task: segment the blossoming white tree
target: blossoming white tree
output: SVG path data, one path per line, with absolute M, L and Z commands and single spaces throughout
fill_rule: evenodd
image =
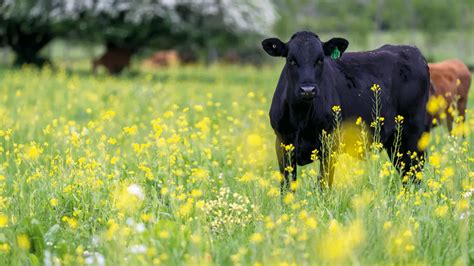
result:
M 39 51 L 55 37 L 75 37 L 81 40 L 105 43 L 107 55 L 112 50 L 126 52 L 132 55 L 142 47 L 151 43 L 158 47 L 192 46 L 205 47 L 210 43 L 219 43 L 222 39 L 235 44 L 236 37 L 246 33 L 261 34 L 269 32 L 276 18 L 276 12 L 271 0 L 254 1 L 246 0 L 146 0 L 139 1 L 125 0 L 85 0 L 81 1 L 67 0 L 27 0 L 23 1 L 5 0 L 0 5 L 0 36 L 2 43 L 11 47 L 17 56 L 16 64 L 30 63 L 39 64 L 47 60 L 38 56 Z

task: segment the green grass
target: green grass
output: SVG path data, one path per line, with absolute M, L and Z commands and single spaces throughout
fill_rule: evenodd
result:
M 443 126 L 432 131 L 429 147 L 430 159 L 425 168 L 421 187 L 402 188 L 399 175 L 391 166 L 384 152 L 369 154 L 369 159 L 360 161 L 347 155 L 341 155 L 337 168 L 334 187 L 323 192 L 315 188 L 317 164 L 299 168 L 298 190 L 281 200 L 274 147 L 274 134 L 269 125 L 268 110 L 280 68 L 215 67 L 190 67 L 163 69 L 155 72 L 128 74 L 121 77 L 91 76 L 85 71 L 0 69 L 0 265 L 63 264 L 67 265 L 98 264 L 104 259 L 106 265 L 190 264 L 211 265 L 255 265 L 378 264 L 469 265 L 474 259 L 474 242 L 471 218 L 473 179 L 473 132 L 462 138 L 450 135 Z M 474 116 L 470 108 L 465 128 L 474 129 Z M 474 104 L 471 92 L 469 108 Z

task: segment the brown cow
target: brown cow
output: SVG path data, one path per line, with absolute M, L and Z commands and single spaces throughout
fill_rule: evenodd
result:
M 447 60 L 437 63 L 428 63 L 432 87 L 430 94 L 437 97 L 441 96 L 445 98 L 446 104 L 443 106 L 445 110 L 440 110 L 442 113 L 448 110 L 451 105 L 457 107 L 458 115 L 464 118 L 468 97 L 468 93 L 471 83 L 471 74 L 467 66 L 459 60 L 455 59 Z M 447 125 L 450 131 L 453 125 L 453 116 L 451 112 L 447 112 Z M 439 118 L 439 111 L 434 117 Z
M 100 65 L 104 66 L 110 74 L 119 74 L 122 70 L 130 65 L 131 57 L 133 53 L 131 49 L 123 48 L 118 47 L 108 46 L 105 52 L 102 56 L 97 59 L 93 61 L 93 72 L 96 73 L 97 69 Z
M 143 65 L 146 67 L 163 67 L 174 66 L 178 64 L 179 62 L 179 56 L 177 51 L 173 50 L 162 50 L 164 51 L 159 51 L 155 53 L 150 57 L 148 59 L 144 60 Z

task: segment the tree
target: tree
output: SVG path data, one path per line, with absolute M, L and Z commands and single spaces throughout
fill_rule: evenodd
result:
M 270 29 L 275 19 L 276 14 L 272 4 L 269 0 L 255 2 L 247 0 L 202 0 L 186 1 L 182 0 L 168 1 L 148 0 L 139 2 L 128 0 L 96 0 L 87 2 L 79 2 L 72 8 L 73 12 L 82 14 L 79 27 L 81 35 L 105 44 L 106 51 L 99 59 L 95 60 L 95 65 L 100 64 L 114 66 L 113 70 L 107 66 L 110 73 L 118 73 L 127 66 L 132 56 L 145 46 L 151 46 L 161 49 L 177 48 L 182 51 L 200 50 L 237 44 L 241 36 L 247 33 L 259 34 Z M 118 66 L 118 61 L 122 61 L 122 66 Z M 118 58 L 129 60 L 116 60 Z M 113 63 L 108 60 L 115 60 Z
M 40 65 L 49 60 L 39 56 L 39 52 L 54 38 L 63 37 L 102 43 L 106 48 L 104 55 L 95 62 L 99 64 L 103 61 L 119 57 L 123 59 L 111 72 L 118 73 L 127 65 L 133 55 L 142 48 L 151 44 L 159 49 L 178 47 L 184 50 L 199 49 L 239 44 L 239 36 L 246 34 L 259 34 L 269 31 L 276 17 L 276 13 L 271 0 L 256 1 L 244 0 L 146 0 L 139 1 L 129 0 L 85 0 L 81 1 L 67 0 L 6 0 L 0 3 L 0 41 L 12 48 L 16 55 L 15 64 L 31 63 Z
M 175 8 L 181 21 L 177 24 L 181 34 L 176 40 L 175 47 L 182 51 L 191 50 L 200 50 L 203 54 L 207 54 L 207 61 L 212 62 L 220 51 L 220 53 L 226 50 L 245 50 L 253 56 L 257 56 L 253 51 L 255 51 L 254 47 L 259 47 L 261 36 L 270 34 L 277 17 L 276 9 L 273 3 L 269 0 L 254 1 L 246 0 L 197 0 L 195 1 L 176 1 L 177 4 Z
M 2 44 L 10 47 L 14 51 L 16 56 L 14 63 L 16 65 L 28 64 L 43 65 L 49 59 L 39 56 L 39 52 L 56 36 L 61 29 L 60 25 L 60 19 L 54 15 L 60 8 L 60 1 L 42 0 L 25 0 L 21 1 L 9 0 L 5 0 L 0 3 L 0 40 Z
M 372 16 L 376 7 L 372 0 L 364 1 L 360 0 L 356 1 L 351 0 L 329 1 L 293 0 L 275 0 L 280 11 L 280 18 L 275 25 L 275 31 L 282 36 L 291 36 L 294 32 L 302 30 L 310 30 L 316 33 L 350 33 L 352 38 L 357 38 L 365 41 L 366 37 L 373 29 Z

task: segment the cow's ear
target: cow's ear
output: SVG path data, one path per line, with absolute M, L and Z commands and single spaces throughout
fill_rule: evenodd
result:
M 336 59 L 340 57 L 348 47 L 349 43 L 346 39 L 342 38 L 333 38 L 323 44 L 323 48 L 325 56 L 331 56 L 331 58 Z
M 263 48 L 269 55 L 277 57 L 286 57 L 287 55 L 287 49 L 286 44 L 281 41 L 280 39 L 276 38 L 269 38 L 262 41 L 262 46 Z

